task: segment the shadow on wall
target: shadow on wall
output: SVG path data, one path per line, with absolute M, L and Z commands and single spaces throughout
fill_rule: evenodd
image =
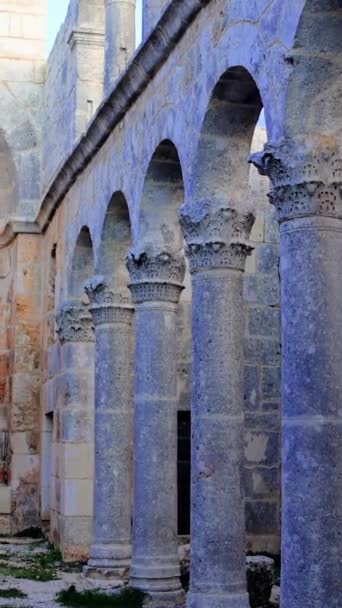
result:
M 76 243 L 72 264 L 72 267 L 69 279 L 68 292 L 69 296 L 72 298 L 84 300 L 85 296 L 84 291 L 84 284 L 93 274 L 93 250 L 91 236 L 88 227 L 84 226 L 81 230 Z
M 0 230 L 3 223 L 4 225 L 8 217 L 14 213 L 18 206 L 19 195 L 18 194 L 18 181 L 17 172 L 11 152 L 3 132 L 0 128 Z

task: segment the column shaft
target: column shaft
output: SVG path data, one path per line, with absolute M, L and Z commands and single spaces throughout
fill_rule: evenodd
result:
M 192 421 L 191 552 L 191 585 L 188 606 L 192 608 L 240 608 L 249 606 L 246 592 L 244 495 L 242 486 L 243 434 L 244 427 L 242 370 L 244 321 L 242 295 L 242 271 L 224 269 L 219 271 L 213 270 L 195 275 L 192 282 L 193 314 Z
M 315 217 L 292 220 L 281 225 L 282 331 L 283 355 L 282 380 L 282 440 L 283 444 L 282 481 L 282 571 L 281 594 L 282 608 L 339 608 L 342 600 L 342 502 L 341 498 L 342 478 L 342 421 L 341 417 L 342 387 L 342 220 Z
M 241 214 L 229 208 L 209 209 L 197 203 L 192 210 L 183 209 L 181 219 L 187 246 L 192 282 L 192 402 L 191 515 L 191 574 L 187 608 L 249 608 L 246 579 L 244 495 L 242 474 L 244 424 L 243 405 L 243 350 L 244 318 L 242 294 L 242 280 L 246 257 L 251 250 L 246 241 L 254 220 L 252 214 Z
M 281 608 L 340 608 L 342 596 L 342 502 L 341 498 L 342 478 L 342 420 L 341 416 L 342 390 L 342 265 L 342 172 L 341 153 L 335 140 L 331 137 L 318 142 L 312 149 L 308 149 L 309 137 L 305 144 L 287 140 L 279 146 L 266 145 L 263 152 L 253 155 L 252 160 L 261 173 L 272 178 L 271 202 L 277 208 L 280 230 L 281 306 L 282 326 L 282 549 Z
M 147 303 L 136 306 L 135 402 L 134 461 L 134 516 L 133 557 L 131 573 L 131 583 L 149 591 L 176 590 L 180 588 L 177 536 L 177 422 L 176 379 L 176 304 L 166 303 Z
M 134 471 L 133 550 L 131 573 L 132 585 L 159 597 L 159 601 L 175 598 L 181 588 L 177 536 L 177 399 L 176 340 L 177 306 L 182 288 L 185 268 L 183 257 L 165 252 L 157 254 L 146 251 L 137 255 L 130 254 L 127 263 L 131 278 L 130 287 L 136 310 L 135 393 L 134 447 Z
M 133 309 L 113 302 L 116 296 L 112 291 L 106 289 L 103 277 L 98 276 L 87 282 L 85 288 L 92 302 L 91 310 L 95 327 L 95 457 L 93 535 L 89 561 L 85 571 L 88 576 L 125 577 L 128 573 L 131 555 L 131 518 L 132 472 L 133 407 L 133 377 L 132 373 L 133 351 L 133 340 L 132 331 Z

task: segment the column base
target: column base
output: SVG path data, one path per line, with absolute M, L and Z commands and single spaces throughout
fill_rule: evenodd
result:
M 131 573 L 130 584 L 133 587 L 150 594 L 182 591 L 180 579 L 180 566 L 177 555 L 175 558 L 155 558 L 151 559 L 145 558 L 139 558 L 133 559 L 131 567 Z
M 250 608 L 249 596 L 248 593 L 242 593 L 238 594 L 232 593 L 221 594 L 211 593 L 206 594 L 204 593 L 195 593 L 189 592 L 187 599 L 187 608 Z
M 83 569 L 83 573 L 85 577 L 89 578 L 106 580 L 110 579 L 113 583 L 117 583 L 117 586 L 120 586 L 124 584 L 129 580 L 129 567 L 126 568 L 110 567 L 98 564 L 96 565 L 89 565 L 89 562 Z
M 90 552 L 90 557 L 87 566 L 84 567 L 83 571 L 84 575 L 90 578 L 115 579 L 120 583 L 128 581 L 131 557 L 131 547 L 128 545 L 92 545 Z
M 148 594 L 144 602 L 144 607 L 149 608 L 185 608 L 185 601 L 186 595 L 183 589 L 178 591 L 168 592 L 153 592 Z

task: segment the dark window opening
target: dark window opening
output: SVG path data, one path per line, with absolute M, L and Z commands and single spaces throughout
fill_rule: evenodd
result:
M 190 535 L 190 498 L 191 444 L 191 420 L 190 411 L 179 411 L 178 414 L 178 496 L 178 535 Z

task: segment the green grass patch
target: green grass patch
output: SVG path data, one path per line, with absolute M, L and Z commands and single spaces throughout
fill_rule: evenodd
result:
M 70 586 L 72 587 L 57 594 L 56 601 L 61 604 L 70 608 L 142 608 L 145 595 L 137 590 L 126 588 L 119 593 L 114 595 L 109 595 L 98 590 L 78 592 L 74 586 Z
M 8 566 L 0 563 L 0 577 L 12 577 L 18 579 L 22 579 L 33 580 L 37 581 L 44 582 L 52 581 L 57 579 L 57 575 L 55 571 L 51 569 L 44 569 L 32 567 L 26 567 Z
M 9 605 L 11 604 L 7 604 L 5 605 L 1 605 L 1 608 L 13 608 L 13 604 Z M 22 606 L 19 608 L 34 608 L 31 606 Z
M 51 569 L 56 563 L 60 564 L 62 561 L 62 555 L 59 549 L 55 548 L 54 546 L 50 546 L 48 552 L 40 552 L 34 553 L 28 556 L 31 562 L 35 561 L 39 564 L 39 568 L 44 569 Z
M 21 590 L 14 588 L 10 588 L 8 589 L 1 589 L 0 592 L 0 598 L 9 599 L 22 599 L 27 597 L 27 594 L 23 593 Z

